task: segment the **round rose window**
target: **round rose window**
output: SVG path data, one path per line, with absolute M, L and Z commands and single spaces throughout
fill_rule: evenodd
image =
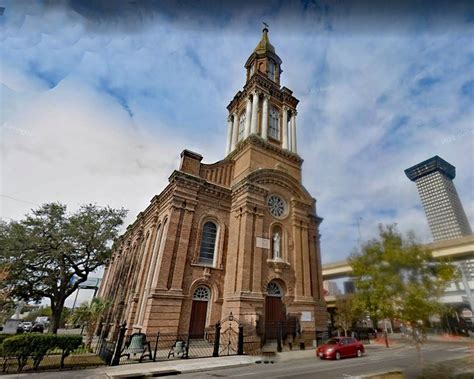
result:
M 286 213 L 287 209 L 285 201 L 283 199 L 276 195 L 272 195 L 268 197 L 267 202 L 268 209 L 269 211 L 274 217 L 278 218 L 282 218 L 286 216 Z

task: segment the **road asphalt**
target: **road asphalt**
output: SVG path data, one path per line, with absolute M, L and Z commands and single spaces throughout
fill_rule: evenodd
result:
M 156 362 L 129 364 L 125 364 L 118 366 L 105 366 L 91 369 L 60 371 L 51 371 L 35 373 L 13 374 L 1 375 L 0 379 L 26 378 L 39 379 L 83 379 L 96 378 L 100 379 L 141 378 L 173 375 L 182 374 L 202 373 L 210 370 L 219 370 L 242 366 L 248 366 L 258 364 L 264 365 L 274 363 L 293 363 L 298 360 L 310 360 L 315 357 L 315 348 L 310 348 L 306 350 L 296 350 L 279 353 L 276 356 L 263 358 L 258 356 L 238 356 L 238 355 L 215 358 L 181 359 L 162 362 Z M 367 354 L 373 354 L 378 351 L 383 352 L 388 350 L 382 343 L 372 343 L 365 346 Z M 408 346 L 406 342 L 392 338 L 390 349 L 391 351 L 402 350 Z M 458 342 L 469 343 L 470 339 L 451 339 L 448 343 Z

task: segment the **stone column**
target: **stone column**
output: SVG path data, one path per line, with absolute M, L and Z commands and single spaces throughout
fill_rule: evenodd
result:
M 296 117 L 297 113 L 295 109 L 294 111 L 293 109 L 290 121 L 291 133 L 291 151 L 295 153 L 297 153 L 296 134 Z
M 239 122 L 237 113 L 233 113 L 233 122 L 232 137 L 231 150 L 232 152 L 235 148 L 238 142 L 238 138 Z
M 266 140 L 267 140 L 268 126 L 268 120 L 269 122 L 268 113 L 268 103 L 270 96 L 266 94 L 264 94 L 263 102 L 262 115 L 262 120 L 261 127 L 262 125 L 261 133 L 261 137 Z
M 284 149 L 288 149 L 288 109 L 285 105 L 283 108 L 282 123 L 282 131 L 281 129 L 282 137 L 282 148 Z
M 251 128 L 251 134 L 257 134 L 258 124 L 258 117 L 259 97 L 259 92 L 254 90 L 253 95 L 252 107 Z
M 227 137 L 226 152 L 226 156 L 231 152 L 232 138 L 232 130 L 233 126 L 232 121 L 232 117 L 230 114 L 227 119 L 228 125 Z
M 250 95 L 247 99 L 246 108 L 245 131 L 243 139 L 250 135 L 251 118 L 252 112 L 252 103 L 250 97 Z

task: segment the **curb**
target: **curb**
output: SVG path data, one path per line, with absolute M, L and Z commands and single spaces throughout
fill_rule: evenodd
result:
M 256 363 L 245 363 L 228 365 L 217 367 L 206 368 L 180 369 L 182 370 L 173 369 L 151 370 L 134 373 L 119 374 L 105 374 L 110 378 L 116 379 L 127 378 L 132 378 L 136 379 L 165 376 L 193 373 L 196 372 L 206 372 L 224 369 L 241 367 L 242 366 L 249 366 L 255 364 Z

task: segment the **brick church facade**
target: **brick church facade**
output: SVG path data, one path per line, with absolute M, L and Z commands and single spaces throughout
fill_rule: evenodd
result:
M 180 333 L 199 338 L 209 328 L 232 313 L 247 329 L 267 334 L 275 325 L 291 318 L 297 320 L 302 332 L 313 340 L 315 329 L 326 329 L 327 317 L 322 284 L 319 225 L 322 220 L 316 213 L 316 202 L 301 184 L 301 170 L 303 161 L 297 152 L 296 135 L 297 100 L 288 88 L 280 87 L 281 61 L 268 39 L 268 30 L 264 28 L 261 40 L 246 62 L 247 78 L 243 89 L 238 92 L 227 107 L 229 111 L 226 158 L 213 164 L 203 164 L 201 155 L 187 150 L 182 151 L 180 168 L 171 174 L 168 185 L 150 204 L 118 240 L 100 288 L 99 296 L 112 301 L 112 306 L 105 320 L 110 327 L 109 333 L 113 334 L 120 322 L 126 322 L 129 331 Z

